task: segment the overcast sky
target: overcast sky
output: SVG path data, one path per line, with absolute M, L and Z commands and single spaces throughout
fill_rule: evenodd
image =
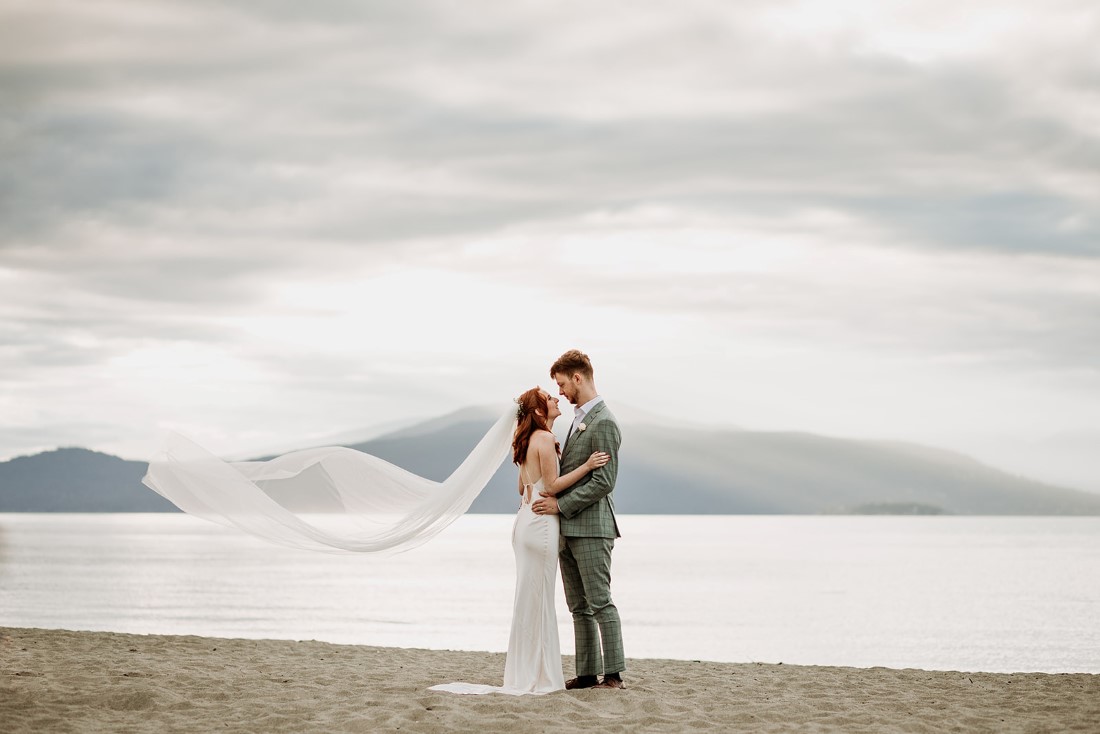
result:
M 594 357 L 599 388 L 611 402 L 690 422 L 915 441 L 970 452 L 991 463 L 1047 479 L 1100 488 L 1100 361 L 1100 10 L 1092 0 L 1009 2 L 445 2 L 340 0 L 267 2 L 0 0 L 0 458 L 75 444 L 142 459 L 154 454 L 165 428 L 181 429 L 218 452 L 282 445 L 477 404 L 503 405 L 528 385 L 549 385 L 547 366 L 565 349 L 578 346 Z

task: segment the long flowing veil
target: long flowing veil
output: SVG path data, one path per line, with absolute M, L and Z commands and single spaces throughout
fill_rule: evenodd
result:
M 170 434 L 164 456 L 151 462 L 142 482 L 187 513 L 240 530 L 278 544 L 296 548 L 336 553 L 397 552 L 425 543 L 466 512 L 508 454 L 517 419 L 514 405 L 500 417 L 456 470 L 443 483 L 426 479 L 374 456 L 345 447 L 321 447 L 293 452 L 261 462 L 225 462 L 179 434 Z

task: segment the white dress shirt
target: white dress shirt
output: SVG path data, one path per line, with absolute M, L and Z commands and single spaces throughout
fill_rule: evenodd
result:
M 604 399 L 598 395 L 583 405 L 576 408 L 570 433 L 577 430 L 579 424 L 583 422 L 585 416 L 597 405 Z

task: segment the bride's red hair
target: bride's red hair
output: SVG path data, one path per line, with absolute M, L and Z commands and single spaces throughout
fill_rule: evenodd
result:
M 525 462 L 532 435 L 539 430 L 550 431 L 547 419 L 549 405 L 547 397 L 540 388 L 536 387 L 523 393 L 516 401 L 518 405 L 517 412 L 517 425 L 512 442 L 513 454 L 513 463 L 519 465 Z M 560 452 L 556 439 L 555 446 Z

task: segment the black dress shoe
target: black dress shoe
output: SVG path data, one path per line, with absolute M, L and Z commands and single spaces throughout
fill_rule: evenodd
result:
M 599 682 L 597 676 L 581 676 L 567 680 L 564 687 L 568 690 L 590 688 L 596 687 Z

